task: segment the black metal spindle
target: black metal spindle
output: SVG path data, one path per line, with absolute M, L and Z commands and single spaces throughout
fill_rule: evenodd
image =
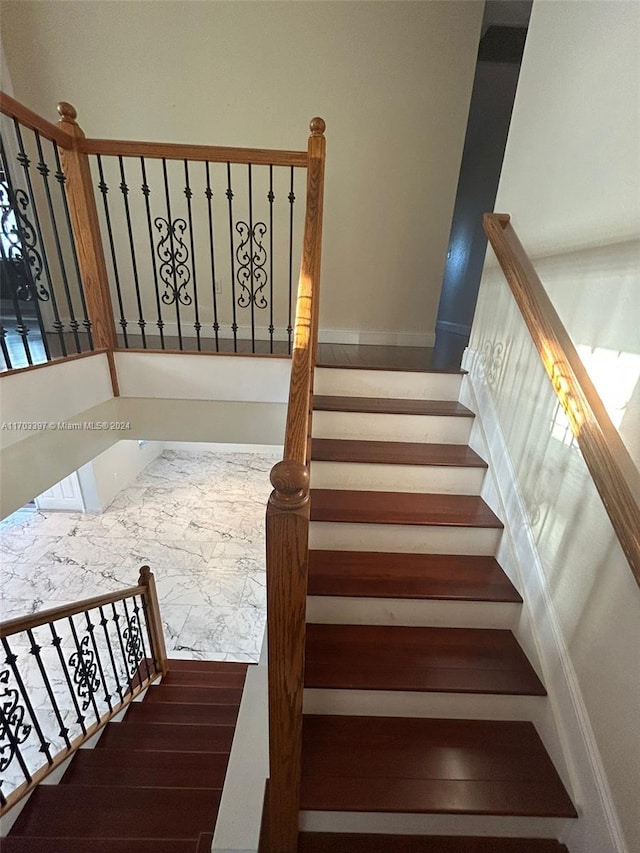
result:
M 39 132 L 34 131 L 39 160 L 36 169 L 41 176 L 54 239 L 67 307 L 69 312 L 69 326 L 73 334 L 76 351 L 79 354 L 82 350 L 78 333 L 79 325 L 77 321 L 69 287 L 69 282 L 60 237 L 57 220 L 55 213 L 49 181 L 50 169 L 45 159 Z
M 126 676 L 128 685 L 129 693 L 133 692 L 133 687 L 130 675 L 122 634 L 119 623 L 122 615 L 117 612 L 114 601 L 112 604 L 113 621 L 116 626 L 116 630 L 120 647 L 124 669 Z
M 7 716 L 5 709 L 4 703 L 0 703 L 0 724 L 6 738 L 9 742 L 11 749 L 11 755 L 16 757 L 27 783 L 31 783 L 32 779 L 29 769 L 22 755 L 20 747 L 21 742 L 12 727 L 12 719 Z M 2 805 L 6 804 L 6 799 L 3 794 L 0 797 Z
M 143 629 L 140 617 L 140 608 L 137 599 L 134 595 L 133 600 L 133 609 L 137 623 L 140 638 L 142 646 L 143 658 L 142 658 L 144 662 L 148 680 L 151 676 L 151 671 L 150 673 L 149 663 L 144 636 L 145 632 Z
M 86 710 L 91 703 L 96 717 L 96 722 L 100 722 L 100 715 L 95 698 L 95 692 L 99 684 L 96 684 L 97 680 L 91 667 L 93 663 L 91 659 L 92 653 L 84 644 L 84 640 L 89 638 L 85 636 L 81 644 L 78 639 L 75 625 L 73 621 L 73 617 L 69 615 L 68 620 L 77 653 L 77 663 L 74 679 L 78 687 L 78 691 L 79 697 L 83 699 L 83 710 Z M 74 655 L 70 655 L 69 664 L 73 666 L 73 662 Z M 89 665 L 86 661 L 87 656 L 89 659 Z
M 118 157 L 121 180 L 120 187 L 123 198 L 132 263 L 132 267 L 135 291 L 138 310 L 138 318 L 137 323 L 140 329 L 143 349 L 147 348 L 145 329 L 146 323 L 144 319 L 140 290 L 137 261 L 135 247 L 128 195 L 129 193 L 129 188 L 126 181 L 123 158 L 120 154 Z
M 154 672 L 158 672 L 158 665 L 157 667 L 158 660 L 153 639 L 152 631 L 148 630 L 149 643 L 151 655 L 153 663 Z M 146 625 L 149 626 L 148 611 L 148 604 L 146 596 L 144 593 L 141 597 L 142 601 L 142 608 Z
M 6 662 L 11 669 L 18 688 L 19 695 L 30 717 L 40 743 L 39 751 L 43 753 L 46 757 L 48 764 L 52 764 L 53 761 L 50 750 L 50 744 L 45 738 L 39 721 L 33 707 L 23 680 L 17 666 L 17 655 L 12 653 L 7 637 L 2 637 L 2 643 L 6 656 Z
M 120 317 L 119 321 L 122 331 L 125 348 L 129 347 L 127 330 L 128 322 L 125 315 L 121 286 L 111 220 L 108 198 L 109 187 L 105 180 L 101 156 L 96 154 L 99 176 L 100 180 L 98 186 L 103 198 L 104 211 L 113 269 Z
M 90 637 L 93 650 L 101 681 L 104 688 L 104 695 L 105 701 L 110 711 L 112 710 L 111 695 L 109 691 L 99 651 L 95 637 L 95 625 L 91 620 L 89 616 L 89 612 L 85 611 L 85 616 L 87 631 Z
M 275 198 L 273 190 L 273 165 L 269 165 L 269 190 L 267 196 L 269 204 L 269 240 L 270 252 L 269 256 L 270 260 L 270 297 L 269 301 L 270 315 L 269 325 L 270 345 L 270 353 L 273 353 L 274 334 L 273 299 L 273 205 Z
M 288 352 L 291 354 L 293 325 L 292 324 L 293 300 L 293 234 L 294 212 L 293 206 L 295 201 L 294 186 L 294 167 L 290 168 L 290 191 L 288 197 L 290 207 L 289 228 L 289 296 L 288 319 L 287 333 L 288 337 Z
M 27 635 L 31 644 L 30 652 L 35 658 L 56 719 L 60 727 L 59 735 L 64 739 L 67 748 L 71 748 L 71 743 L 68 735 L 69 729 L 65 725 L 59 708 L 58 703 L 49 680 L 48 674 L 41 657 L 41 647 L 36 641 L 32 629 L 27 629 Z
M 237 333 L 238 327 L 236 319 L 236 301 L 235 278 L 234 245 L 233 230 L 234 232 L 233 212 L 233 208 L 232 204 L 234 195 L 231 186 L 231 164 L 227 161 L 227 186 L 226 195 L 228 200 L 229 218 L 230 256 L 231 280 L 232 312 L 232 328 L 234 344 L 234 352 L 237 352 Z
M 216 273 L 215 268 L 214 228 L 212 204 L 213 192 L 211 187 L 209 162 L 205 162 L 206 180 L 206 184 L 205 195 L 207 199 L 208 209 L 209 239 L 210 258 L 212 281 L 213 310 L 214 314 L 213 323 L 213 327 L 215 338 L 216 352 L 219 352 L 219 327 L 217 307 Z
M 33 361 L 28 340 L 29 329 L 23 318 L 20 306 L 17 287 L 10 280 L 9 288 L 16 318 L 16 331 L 21 338 L 28 365 L 32 365 Z M 5 339 L 6 332 L 2 326 L 2 350 L 7 365 L 7 369 L 11 369 L 12 363 Z M 5 252 L 4 244 L 0 239 L 0 251 L 2 259 L 5 264 L 5 269 L 9 269 L 9 261 Z
M 151 212 L 150 207 L 150 188 L 147 180 L 146 167 L 144 157 L 140 157 L 142 180 L 141 190 L 145 199 L 145 207 L 147 220 L 150 252 L 153 273 L 156 301 L 157 319 L 156 324 L 158 328 L 160 338 L 161 348 L 165 350 L 164 331 L 164 322 L 162 316 L 161 299 L 156 265 Z
M 62 639 L 58 634 L 52 621 L 49 625 L 52 636 L 52 644 L 57 652 L 59 660 L 76 713 L 76 721 L 80 726 L 84 736 L 87 730 L 85 724 L 85 716 L 82 712 L 69 674 L 68 666 L 61 649 Z
M 94 349 L 92 330 L 92 325 L 88 315 L 85 295 L 71 220 L 68 202 L 65 189 L 66 177 L 63 171 L 58 148 L 56 141 L 52 141 L 51 144 L 54 151 L 56 163 L 56 169 L 55 178 L 59 185 L 64 209 L 68 235 L 74 266 L 77 285 L 80 296 L 83 318 L 81 323 L 85 330 L 90 350 Z
M 196 333 L 198 351 L 201 351 L 201 342 L 200 335 L 202 327 L 199 318 L 199 308 L 197 290 L 197 280 L 192 217 L 192 206 L 191 201 L 193 193 L 190 187 L 188 162 L 185 158 L 184 162 L 185 174 L 185 196 L 187 200 L 188 222 L 192 263 L 195 319 L 194 326 Z
M 166 159 L 162 157 L 162 164 L 165 193 L 170 257 L 170 263 L 163 265 L 169 267 L 168 273 L 170 273 L 171 281 L 164 281 L 171 289 L 171 282 L 172 280 L 173 293 L 172 295 L 175 306 L 178 337 L 179 345 L 179 349 L 183 351 L 183 344 L 180 313 L 180 290 L 178 284 L 177 265 L 176 250 L 174 240 L 174 224 L 171 213 L 170 192 L 167 170 Z
M 64 326 L 61 321 L 47 255 L 46 247 L 44 242 L 36 200 L 34 193 L 29 169 L 30 161 L 26 153 L 19 123 L 15 118 L 14 123 L 19 150 L 17 160 L 23 168 L 29 198 L 33 209 L 34 223 L 38 241 L 42 250 L 42 263 L 48 285 L 54 317 L 53 327 L 58 336 L 63 357 L 68 355 L 64 335 Z
M 31 235 L 27 234 L 19 211 L 17 195 L 14 188 L 2 137 L 0 135 L 0 153 L 6 185 L 9 205 L 14 212 L 14 218 L 17 236 L 19 241 L 20 256 L 23 262 L 23 268 L 28 284 L 30 294 L 35 310 L 43 347 L 47 361 L 51 361 L 51 353 L 40 305 L 40 291 L 32 267 L 32 262 L 42 263 L 41 258 L 34 245 L 35 239 L 35 232 L 30 225 Z M 32 240 L 28 240 L 28 236 L 33 236 Z
M 121 703 L 123 700 L 124 696 L 120 682 L 110 637 L 107 627 L 109 619 L 105 615 L 102 605 L 99 609 L 101 616 L 100 624 L 103 628 L 110 660 L 114 675 L 115 683 Z
M 6 336 L 7 332 L 3 325 L 0 322 L 0 346 L 5 362 L 5 368 L 8 370 L 12 369 L 12 363 L 11 359 L 6 343 Z
M 132 626 L 133 618 L 130 614 L 126 599 L 122 599 L 126 622 L 127 626 L 124 634 L 126 642 L 125 650 L 127 654 L 127 661 L 130 665 L 132 670 L 131 673 L 132 678 L 137 676 L 138 684 L 139 688 L 143 686 L 143 682 L 140 670 L 139 635 L 136 634 L 137 630 L 137 624 Z

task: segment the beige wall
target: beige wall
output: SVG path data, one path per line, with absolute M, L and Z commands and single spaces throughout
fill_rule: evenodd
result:
M 640 7 L 634 2 L 538 2 L 534 6 L 495 209 L 508 212 L 572 336 L 583 350 L 592 348 L 611 363 L 593 379 L 601 384 L 604 398 L 622 375 L 626 379 L 626 400 L 635 393 L 635 411 L 621 399 L 613 406 L 630 449 L 638 448 L 638 357 L 640 350 L 640 289 L 638 239 L 640 220 L 640 133 L 638 55 L 640 47 Z M 578 807 L 606 812 L 596 786 L 604 779 L 608 782 L 629 851 L 640 849 L 638 794 L 640 787 L 640 743 L 636 732 L 640 709 L 640 682 L 637 651 L 640 646 L 640 594 L 579 451 L 572 444 L 567 424 L 503 278 L 490 257 L 484 272 L 467 363 L 477 366 L 477 381 L 484 384 L 495 408 L 527 514 L 528 528 L 512 532 L 519 537 L 530 531 L 541 562 L 543 589 L 549 592 L 577 690 L 572 702 L 584 701 L 583 733 L 596 735 L 588 773 L 575 773 Z M 623 843 L 615 841 L 615 820 L 582 838 L 580 822 L 573 830 L 571 850 L 624 850 Z M 547 607 L 541 594 L 536 622 L 544 621 Z M 555 680 L 560 666 L 551 667 L 546 680 Z M 597 779 L 598 752 L 605 774 Z M 526 568 L 534 577 L 535 565 Z
M 424 336 L 433 332 L 465 128 L 483 7 L 483 2 L 167 2 L 3 2 L 2 35 L 16 97 L 51 118 L 57 99 L 74 102 L 87 135 L 169 141 L 289 148 L 305 147 L 309 117 L 321 114 L 327 121 L 328 154 L 321 324 L 324 329 L 349 329 Z

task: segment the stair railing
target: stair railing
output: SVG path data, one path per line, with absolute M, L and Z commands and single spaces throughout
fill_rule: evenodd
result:
M 268 503 L 266 517 L 267 596 L 270 772 L 267 799 L 270 853 L 295 853 L 297 846 L 301 768 L 302 712 L 308 555 L 311 422 L 313 379 L 317 347 L 325 155 L 324 120 L 316 118 L 311 121 L 308 150 L 307 200 L 302 260 L 299 280 L 288 408 L 283 460 L 275 465 L 270 476 L 274 489 Z
M 154 577 L 148 566 L 142 566 L 137 586 L 1 623 L 0 636 L 4 658 L 0 667 L 0 777 L 0 814 L 4 814 L 127 706 L 152 683 L 168 671 L 167 659 Z
M 557 397 L 565 412 L 584 459 L 636 581 L 640 587 L 640 474 L 611 419 L 566 329 L 562 323 L 512 225 L 508 214 L 486 213 L 483 220 L 484 229 L 539 354 Z

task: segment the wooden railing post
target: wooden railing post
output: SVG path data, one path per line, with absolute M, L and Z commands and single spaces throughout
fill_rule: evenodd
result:
M 77 113 L 73 106 L 65 102 L 61 102 L 56 106 L 60 117 L 58 126 L 73 139 L 73 148 L 61 148 L 60 154 L 65 180 L 65 187 L 80 272 L 85 294 L 88 315 L 92 325 L 93 340 L 96 348 L 106 349 L 110 367 L 114 396 L 118 396 L 118 386 L 113 353 L 117 345 L 116 330 L 96 204 L 93 189 L 88 155 L 80 150 L 79 142 L 86 137 L 76 121 Z
M 156 587 L 155 578 L 149 566 L 143 565 L 140 570 L 138 584 L 146 588 L 145 597 L 147 604 L 146 616 L 149 634 L 152 640 L 156 659 L 156 666 L 163 676 L 167 674 L 168 670 L 167 655 Z
M 309 470 L 304 464 L 291 460 L 285 460 L 274 466 L 270 476 L 274 490 L 269 500 L 266 518 L 266 541 L 268 573 L 267 582 L 270 774 L 269 781 L 269 853 L 296 853 L 297 849 L 302 733 L 302 715 L 309 517 Z

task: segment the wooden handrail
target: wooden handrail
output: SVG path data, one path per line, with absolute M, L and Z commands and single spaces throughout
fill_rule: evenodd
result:
M 558 398 L 568 417 L 572 429 L 636 581 L 640 587 L 640 474 L 603 404 L 573 343 L 552 304 L 532 264 L 511 225 L 509 215 L 486 213 L 483 218 L 484 229 L 502 269 Z
M 79 144 L 79 150 L 86 154 L 97 154 L 107 156 L 116 156 L 160 158 L 183 160 L 246 164 L 303 167 L 307 166 L 307 151 L 295 151 L 199 145 L 188 144 L 85 138 Z
M 325 150 L 324 121 L 316 117 L 310 124 L 311 134 L 308 145 L 307 196 L 302 261 L 298 288 L 289 398 L 283 460 L 272 469 L 271 482 L 274 488 L 267 505 L 266 524 L 268 644 L 270 780 L 268 790 L 269 853 L 294 853 L 297 849 L 299 798 L 301 771 L 302 715 L 309 519 L 309 454 L 311 427 L 311 403 L 317 338 L 321 252 Z
M 46 120 L 4 92 L 0 91 L 0 112 L 16 120 L 23 125 L 49 139 L 56 142 L 60 148 L 68 149 L 73 146 L 73 138 L 66 130 Z

